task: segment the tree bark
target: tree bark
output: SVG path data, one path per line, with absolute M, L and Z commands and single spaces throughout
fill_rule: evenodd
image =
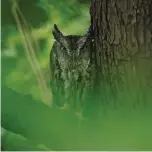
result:
M 100 79 L 99 81 L 104 89 L 101 90 L 103 91 L 107 90 L 104 87 L 109 85 L 111 92 L 118 91 L 118 84 L 123 81 L 123 85 L 121 85 L 121 89 L 127 86 L 130 89 L 129 83 L 139 88 L 141 87 L 141 81 L 146 77 L 141 75 L 143 68 L 146 68 L 149 72 L 152 68 L 152 8 L 152 0 L 93 0 L 92 5 L 90 10 L 91 20 L 91 24 L 95 41 L 95 53 L 97 66 L 101 69 L 100 72 Z
M 150 0 L 127 0 L 123 1 L 117 0 L 94 0 L 91 7 L 91 19 L 92 27 L 94 34 L 96 47 L 97 62 L 99 66 L 102 66 L 102 61 L 103 63 L 106 59 L 106 63 L 111 61 L 108 61 L 109 57 L 112 59 L 121 59 L 129 55 L 131 56 L 138 52 L 141 55 L 146 56 L 150 56 L 150 53 L 152 53 L 152 47 L 151 49 L 152 41 L 152 1 Z

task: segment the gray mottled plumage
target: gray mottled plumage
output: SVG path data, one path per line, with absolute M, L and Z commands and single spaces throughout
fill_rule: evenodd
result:
M 54 25 L 53 35 L 56 41 L 54 43 L 51 51 L 50 58 L 50 66 L 51 70 L 52 86 L 53 94 L 55 102 L 63 104 L 66 102 L 71 103 L 75 106 L 81 102 L 86 90 L 87 89 L 91 89 L 95 72 L 94 64 L 92 63 L 92 59 L 91 44 L 92 40 L 89 31 L 84 35 L 82 36 L 70 35 L 66 36 L 62 34 L 56 25 Z

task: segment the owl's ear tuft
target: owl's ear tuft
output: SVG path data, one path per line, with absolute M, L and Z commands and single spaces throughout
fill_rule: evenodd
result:
M 55 23 L 54 25 L 53 32 L 52 33 L 54 37 L 57 41 L 61 41 L 60 40 L 63 36 L 63 35 Z
M 90 32 L 88 30 L 83 36 L 82 35 L 78 41 L 78 45 L 80 46 L 83 46 L 90 36 Z
M 91 25 L 87 31 L 84 36 L 88 38 L 92 37 L 92 28 Z
M 61 33 L 57 25 L 55 23 L 54 25 L 54 31 L 59 32 Z
M 89 38 L 90 38 L 92 34 L 91 25 L 84 35 L 80 38 L 79 43 L 80 43 L 84 44 L 88 39 Z
M 91 28 L 89 28 L 86 33 L 82 36 L 80 38 L 77 43 L 78 50 L 80 50 L 85 44 L 88 40 L 89 39 L 91 38 Z

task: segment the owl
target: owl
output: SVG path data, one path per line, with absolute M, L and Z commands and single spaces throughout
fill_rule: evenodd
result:
M 91 49 L 92 42 L 91 33 L 89 29 L 85 34 L 81 36 L 77 35 L 65 35 L 61 32 L 57 26 L 58 25 L 54 25 L 53 34 L 55 41 L 52 48 L 50 55 L 50 62 L 52 91 L 54 98 L 53 97 L 54 103 L 55 103 L 60 106 L 62 106 L 66 103 L 67 103 L 73 107 L 81 107 L 83 103 L 82 99 L 83 100 L 85 92 L 91 88 L 93 84 L 93 81 L 92 81 L 95 76 L 95 68 L 93 60 L 93 52 Z

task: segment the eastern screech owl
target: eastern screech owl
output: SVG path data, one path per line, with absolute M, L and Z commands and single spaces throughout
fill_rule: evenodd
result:
M 82 101 L 85 95 L 84 95 L 87 89 L 91 89 L 93 82 L 94 74 L 95 74 L 93 61 L 92 58 L 93 55 L 91 49 L 92 38 L 91 37 L 90 31 L 88 31 L 85 35 L 81 36 L 71 35 L 64 36 L 56 25 L 54 25 L 53 35 L 56 41 L 54 42 L 50 55 L 50 63 L 52 82 L 52 90 L 54 98 L 54 102 L 62 105 L 67 102 L 71 104 L 76 107 L 78 105 L 82 105 Z

